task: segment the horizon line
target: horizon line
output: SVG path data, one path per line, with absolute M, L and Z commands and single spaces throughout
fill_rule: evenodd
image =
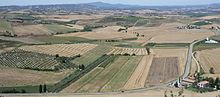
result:
M 191 4 L 193 5 L 189 4 L 183 5 L 182 4 L 178 5 L 179 4 L 167 5 L 161 5 L 163 4 L 157 5 L 153 4 L 149 5 L 136 4 L 132 4 L 120 3 L 109 3 L 98 1 L 99 2 L 94 2 L 80 3 L 58 3 L 44 4 L 26 4 L 22 5 L 18 4 L 19 5 L 13 4 L 9 5 L 0 5 L 0 7 L 4 7 L 5 6 L 5 7 L 10 6 L 21 6 L 19 7 L 28 6 L 34 6 L 49 5 L 68 5 L 75 4 L 75 5 L 79 4 L 83 4 L 96 3 L 103 3 L 116 5 L 117 4 L 127 5 L 134 6 L 140 6 L 145 7 L 149 6 L 150 7 L 155 7 L 153 6 L 157 7 L 158 5 L 158 7 L 163 6 L 168 7 L 177 6 L 181 6 L 179 7 L 184 6 L 199 6 L 204 5 L 219 4 L 217 3 L 213 3 L 199 4 Z

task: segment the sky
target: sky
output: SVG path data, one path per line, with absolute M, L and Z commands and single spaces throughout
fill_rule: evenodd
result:
M 81 3 L 96 2 L 100 1 L 103 2 L 115 4 L 118 3 L 134 5 L 146 5 L 150 6 L 159 5 L 194 5 L 207 4 L 216 3 L 220 3 L 220 0 L 0 0 L 0 6 L 11 5 L 39 5 L 56 4 L 76 4 Z

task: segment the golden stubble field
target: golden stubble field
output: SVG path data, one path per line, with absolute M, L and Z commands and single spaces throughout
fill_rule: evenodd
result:
M 54 32 L 50 30 L 49 30 L 42 25 L 40 24 L 38 25 L 32 25 L 18 26 L 13 27 L 13 31 L 14 30 L 16 35 L 20 36 L 33 35 L 50 35 L 54 33 L 56 32 Z
M 0 85 L 4 87 L 7 86 L 14 86 L 31 85 L 48 84 L 53 84 L 58 82 L 62 79 L 70 74 L 70 73 L 74 71 L 68 70 L 61 72 L 53 73 L 55 72 L 45 72 L 29 70 L 19 69 L 11 68 L 1 67 L 0 70 Z
M 219 61 L 220 55 L 220 50 L 218 47 L 217 49 L 213 49 L 200 51 L 197 53 L 197 58 L 199 61 L 201 66 L 205 73 L 209 74 L 209 70 L 212 66 L 213 67 L 216 74 L 220 74 L 220 59 Z
M 138 33 L 141 35 L 145 35 L 145 37 L 139 37 L 139 39 L 138 40 L 134 40 L 133 42 L 137 42 L 146 44 L 149 43 L 153 42 L 156 43 L 189 43 L 195 40 L 201 39 L 205 38 L 214 34 L 214 33 L 210 31 L 207 29 L 177 29 L 176 27 L 180 26 L 184 26 L 186 24 L 176 23 L 167 23 L 162 25 L 158 27 L 140 27 L 130 28 L 128 32 L 131 33 L 137 32 Z

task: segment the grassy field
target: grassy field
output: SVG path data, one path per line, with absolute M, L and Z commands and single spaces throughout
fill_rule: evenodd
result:
M 11 24 L 9 22 L 2 20 L 0 20 L 0 32 L 4 32 L 7 31 L 11 32 L 12 31 Z
M 64 44 L 79 43 L 86 43 L 95 41 L 97 40 L 92 40 L 79 37 L 70 36 L 68 37 L 64 37 L 50 36 L 47 36 L 43 37 L 34 37 L 34 39 L 35 39 L 48 44 Z
M 23 44 L 24 43 L 12 41 L 0 40 L 0 49 L 2 49 L 12 47 L 17 47 Z
M 193 23 L 193 25 L 202 26 L 211 24 L 211 23 L 204 21 L 201 21 Z
M 103 87 L 101 91 L 103 92 L 107 92 L 116 91 L 122 90 L 123 87 L 131 76 L 138 65 L 142 57 L 143 56 L 133 56 L 135 57 L 131 57 L 130 60 L 127 61 L 120 70 L 121 71 L 118 71 L 110 81 Z
M 203 41 L 201 41 L 196 44 L 195 44 L 193 49 L 195 50 L 193 51 L 199 51 L 209 49 L 219 48 L 220 47 L 220 43 L 214 44 L 206 44 L 204 39 Z M 219 41 L 218 38 L 219 40 L 219 35 L 218 37 L 214 37 L 211 39 L 214 39 L 218 41 Z
M 104 70 L 105 67 L 109 66 L 109 64 L 113 63 L 116 59 L 117 61 L 118 56 L 111 56 L 108 58 L 97 67 L 93 70 L 87 74 L 83 77 L 81 78 L 77 81 L 69 86 L 60 92 L 69 93 L 75 92 L 77 91 L 85 85 L 100 73 Z
M 106 46 L 97 46 L 97 47 L 89 51 L 79 58 L 76 59 L 72 61 L 74 63 L 78 65 L 84 64 L 86 67 L 88 65 L 103 55 L 110 51 L 111 48 Z
M 146 47 L 153 48 L 173 48 L 184 47 L 188 47 L 189 45 L 189 43 L 149 43 L 145 45 Z
M 129 56 L 122 56 L 124 57 L 119 57 L 115 62 L 111 64 L 106 68 L 99 74 L 85 85 L 78 91 L 76 92 L 100 92 L 104 85 L 109 82 L 120 69 L 130 58 Z
M 77 32 L 78 30 L 73 28 L 69 28 L 62 25 L 54 24 L 48 24 L 44 25 L 46 28 L 50 30 L 58 33 L 58 34 L 61 33 L 59 34 L 64 33 L 68 33 Z

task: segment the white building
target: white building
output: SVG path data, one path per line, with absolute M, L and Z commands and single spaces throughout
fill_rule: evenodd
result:
M 199 88 L 203 88 L 208 87 L 209 83 L 208 81 L 202 81 L 197 84 L 197 85 Z
M 205 43 L 210 44 L 217 44 L 218 42 L 214 40 L 212 40 L 208 38 L 207 38 L 205 42 Z

